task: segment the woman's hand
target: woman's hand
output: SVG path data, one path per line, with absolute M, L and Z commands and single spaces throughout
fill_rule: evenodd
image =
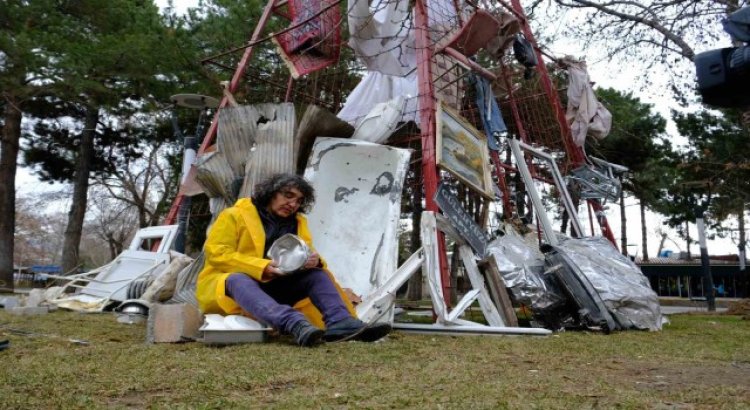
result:
M 310 269 L 314 268 L 319 267 L 320 262 L 320 258 L 318 253 L 312 253 L 308 258 L 304 265 L 302 266 L 306 269 Z
M 271 280 L 283 274 L 283 273 L 279 268 L 278 270 L 278 265 L 275 261 L 271 261 L 263 270 L 262 279 L 265 280 Z

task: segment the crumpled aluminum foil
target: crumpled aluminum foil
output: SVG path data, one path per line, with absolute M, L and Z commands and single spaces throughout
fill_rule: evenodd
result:
M 594 287 L 610 312 L 623 327 L 650 330 L 660 330 L 665 320 L 661 313 L 657 294 L 651 289 L 650 284 L 637 265 L 619 252 L 604 237 L 590 237 L 588 238 L 568 238 L 560 242 L 558 248 L 562 249 L 578 266 Z
M 292 234 L 285 234 L 277 239 L 271 246 L 268 251 L 268 256 L 278 264 L 278 269 L 285 273 L 291 273 L 302 268 L 312 252 L 305 242 L 299 236 Z
M 553 305 L 562 300 L 563 296 L 559 295 L 548 288 L 542 276 L 544 269 L 544 257 L 538 249 L 531 246 L 521 237 L 515 234 L 509 233 L 490 242 L 487 247 L 487 252 L 490 257 L 494 257 L 501 275 L 506 285 L 511 291 L 518 302 L 529 306 L 533 309 L 544 309 Z

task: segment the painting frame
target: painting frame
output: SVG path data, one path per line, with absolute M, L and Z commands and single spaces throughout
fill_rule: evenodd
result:
M 489 165 L 489 155 L 486 137 L 465 119 L 455 110 L 441 101 L 437 106 L 436 113 L 436 163 L 439 168 L 448 172 L 474 191 L 491 200 L 494 198 L 494 193 Z

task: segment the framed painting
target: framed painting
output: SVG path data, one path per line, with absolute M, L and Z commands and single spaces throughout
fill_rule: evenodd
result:
M 442 169 L 448 171 L 462 182 L 485 197 L 492 199 L 494 195 L 489 167 L 489 156 L 486 137 L 469 123 L 456 111 L 441 102 L 437 109 L 436 156 L 437 165 Z

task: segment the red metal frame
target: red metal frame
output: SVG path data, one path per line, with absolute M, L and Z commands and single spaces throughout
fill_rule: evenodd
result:
M 539 62 L 537 68 L 543 88 L 548 97 L 550 103 L 555 111 L 557 120 L 563 132 L 562 138 L 566 153 L 570 157 L 572 165 L 579 166 L 586 163 L 586 157 L 582 148 L 574 144 L 569 126 L 565 117 L 565 113 L 560 102 L 557 92 L 553 86 L 542 55 L 531 30 L 527 19 L 519 0 L 511 0 L 511 3 L 518 16 L 520 16 L 522 29 L 526 38 L 533 46 Z M 603 234 L 613 245 L 618 250 L 618 246 L 608 222 L 601 202 L 590 198 L 588 202 L 598 216 L 598 221 Z

